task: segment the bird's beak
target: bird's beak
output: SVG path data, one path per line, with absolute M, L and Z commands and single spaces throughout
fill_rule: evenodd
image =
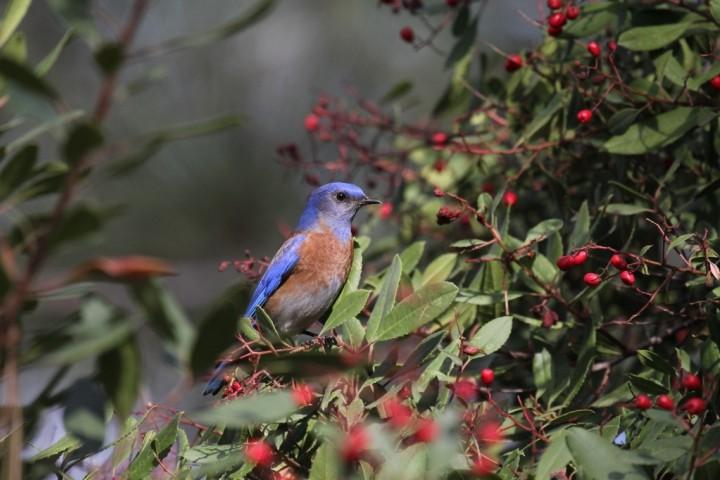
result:
M 378 200 L 366 198 L 363 199 L 359 201 L 359 203 L 360 207 L 361 206 L 376 204 L 381 204 L 382 202 Z

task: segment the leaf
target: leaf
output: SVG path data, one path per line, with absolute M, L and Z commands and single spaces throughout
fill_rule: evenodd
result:
M 388 314 L 393 308 L 402 271 L 402 262 L 399 256 L 395 255 L 391 264 L 386 272 L 379 290 L 378 296 L 368 321 L 366 335 L 368 342 L 375 342 L 378 338 L 378 329 Z
M 563 228 L 563 220 L 553 218 L 542 221 L 529 230 L 523 243 L 528 243 L 542 238 L 546 238 Z
M 477 34 L 477 27 L 479 18 L 475 17 L 470 25 L 466 27 L 458 40 L 453 47 L 445 63 L 445 69 L 450 68 L 465 57 L 470 51 L 474 45 Z
M 210 313 L 204 318 L 198 328 L 198 332 L 203 332 L 197 336 L 191 351 L 190 362 L 191 371 L 196 378 L 204 373 L 213 365 L 220 354 L 234 343 L 238 319 L 240 315 L 238 307 L 229 302 L 221 302 L 211 309 Z
M 624 10 L 623 6 L 613 1 L 602 1 L 582 5 L 580 16 L 563 28 L 564 35 L 577 38 L 591 36 L 600 32 L 615 24 L 619 23 L 620 15 Z
M 113 349 L 104 353 L 98 358 L 99 378 L 113 404 L 116 414 L 120 419 L 124 419 L 131 413 L 137 399 L 141 378 L 140 353 L 134 337 L 128 337 L 125 341 Z
M 565 96 L 564 92 L 557 92 L 547 104 L 533 119 L 525 128 L 521 136 L 515 144 L 515 148 L 516 148 L 523 143 L 533 138 L 535 134 L 548 124 L 555 114 L 562 107 Z
M 285 376 L 295 378 L 307 378 L 323 376 L 334 374 L 345 371 L 353 367 L 357 368 L 361 366 L 363 362 L 359 361 L 348 362 L 348 359 L 336 353 L 323 352 L 319 351 L 310 351 L 291 354 L 265 355 L 259 360 L 258 365 L 263 369 L 276 376 Z
M 552 358 L 547 349 L 543 348 L 542 351 L 534 354 L 532 366 L 533 368 L 533 379 L 537 390 L 536 394 L 539 399 L 543 394 L 552 384 Z
M 638 360 L 647 367 L 658 371 L 664 374 L 672 376 L 674 375 L 674 369 L 667 360 L 657 353 L 652 350 L 642 349 L 637 352 Z
M 513 316 L 501 316 L 490 321 L 482 326 L 478 332 L 469 340 L 469 344 L 479 349 L 484 355 L 488 355 L 500 349 L 506 343 L 510 336 L 512 330 Z
M 574 227 L 568 241 L 568 251 L 586 244 L 589 240 L 590 218 L 588 204 L 587 200 L 584 200 L 574 219 Z
M 63 414 L 63 424 L 67 433 L 81 442 L 83 446 L 79 449 L 83 456 L 98 451 L 102 446 L 105 435 L 105 405 L 106 399 L 102 391 L 96 383 L 86 378 L 81 378 L 73 383 L 66 392 L 63 401 L 65 408 Z
M 103 144 L 103 136 L 97 127 L 88 123 L 79 123 L 73 127 L 69 134 L 67 139 L 63 146 L 63 157 L 68 164 L 72 165 L 85 159 L 88 154 Z
M 641 110 L 630 108 L 624 108 L 616 112 L 608 119 L 607 126 L 609 132 L 615 135 L 621 134 L 627 130 L 635 121 Z
M 320 335 L 329 330 L 337 327 L 343 324 L 360 313 L 364 308 L 371 292 L 368 290 L 357 290 L 347 294 L 339 299 L 334 305 L 329 316 L 320 332 Z
M 335 447 L 329 443 L 323 443 L 313 458 L 309 476 L 309 480 L 335 480 L 341 477 L 339 459 Z
M 161 430 L 157 434 L 150 442 L 146 442 L 141 450 L 128 466 L 127 477 L 132 479 L 139 478 L 148 478 L 155 467 L 167 456 L 176 440 L 178 433 L 179 420 L 182 415 L 180 412 Z
M 9 0 L 6 5 L 2 21 L 0 21 L 0 48 L 4 45 L 17 28 L 26 14 L 33 0 Z
M 74 29 L 71 28 L 65 32 L 61 38 L 55 46 L 35 67 L 35 72 L 38 76 L 43 77 L 50 71 L 57 61 L 64 48 L 74 36 Z
M 549 445 L 541 457 L 536 472 L 535 478 L 540 479 L 547 479 L 552 478 L 552 474 L 565 469 L 566 465 L 572 461 L 572 456 L 567 446 L 566 439 L 566 431 L 561 430 L 551 435 L 551 440 Z
M 438 283 L 446 280 L 451 274 L 457 259 L 457 254 L 451 253 L 447 253 L 439 256 L 430 263 L 424 272 L 419 286 L 423 286 L 434 283 Z
M 41 361 L 45 364 L 56 365 L 63 365 L 72 364 L 89 357 L 97 355 L 112 349 L 126 340 L 136 328 L 134 324 L 126 320 L 113 322 L 100 328 L 88 329 L 84 334 L 80 335 L 65 343 L 57 349 L 43 356 Z
M 15 154 L 6 164 L 0 172 L 0 200 L 4 200 L 16 189 L 32 178 L 38 155 L 38 147 L 35 145 L 28 145 Z
M 6 151 L 12 154 L 36 139 L 38 137 L 46 132 L 60 130 L 65 125 L 82 117 L 85 113 L 80 110 L 73 110 L 61 114 L 33 128 L 7 144 Z
M 690 28 L 694 25 L 690 22 L 677 22 L 664 25 L 642 26 L 632 28 L 621 33 L 618 39 L 618 44 L 631 50 L 640 51 L 648 51 L 661 48 L 674 42 L 682 36 Z
M 537 253 L 532 265 L 532 271 L 537 278 L 544 284 L 551 284 L 558 272 L 558 267 L 547 259 L 544 255 Z
M 605 209 L 605 213 L 612 215 L 616 215 L 627 216 L 636 215 L 640 213 L 653 211 L 651 209 L 639 205 L 629 204 L 616 203 L 612 203 L 607 205 Z
M 705 124 L 719 114 L 708 107 L 688 107 L 682 106 L 641 121 L 629 127 L 625 133 L 609 138 L 604 145 L 605 149 L 611 153 L 630 155 L 643 154 L 672 143 L 697 126 Z
M 574 427 L 567 430 L 566 442 L 577 467 L 583 473 L 582 478 L 597 480 L 605 480 L 619 478 L 626 480 L 648 480 L 647 476 L 642 469 L 631 463 L 625 452 L 596 434 L 580 428 Z
M 570 388 L 562 404 L 566 407 L 570 405 L 575 397 L 581 390 L 584 385 L 593 363 L 596 355 L 596 331 L 591 329 L 582 347 L 575 367 L 570 378 Z
M 642 392 L 651 394 L 656 395 L 668 393 L 668 389 L 660 383 L 652 379 L 647 378 L 634 374 L 629 374 L 628 377 L 634 388 Z
M 36 462 L 43 459 L 56 457 L 64 453 L 66 455 L 78 449 L 82 445 L 80 441 L 70 435 L 65 435 L 52 445 L 32 456 L 29 460 L 32 462 Z
M 426 242 L 424 241 L 416 241 L 401 252 L 400 257 L 403 269 L 403 273 L 410 274 L 416 267 L 423 254 Z
M 396 100 L 404 96 L 410 92 L 413 88 L 413 82 L 405 80 L 396 84 L 387 91 L 380 99 L 380 103 L 385 104 Z
M 458 292 L 458 287 L 448 282 L 428 284 L 407 297 L 392 309 L 379 326 L 375 341 L 388 340 L 402 336 L 412 332 L 421 326 L 435 319 L 451 305 Z
M 136 256 L 128 256 L 124 257 L 101 257 L 85 262 L 71 272 L 70 277 L 73 281 L 77 281 L 92 277 L 101 279 L 121 281 L 136 281 L 161 276 L 173 275 L 174 273 L 170 265 L 163 261 L 152 257 Z
M 288 391 L 278 391 L 270 393 L 257 394 L 230 401 L 213 408 L 190 415 L 197 421 L 211 425 L 223 425 L 234 428 L 242 428 L 267 423 L 273 423 L 288 417 L 299 408 Z
M 504 292 L 496 292 L 494 293 L 473 295 L 469 297 L 464 296 L 457 299 L 458 302 L 468 303 L 480 306 L 485 306 L 494 305 L 505 302 L 506 296 Z M 527 294 L 520 292 L 507 292 L 507 302 L 522 298 Z
M 5 56 L 0 56 L 0 76 L 17 85 L 21 88 L 35 94 L 41 95 L 50 99 L 56 99 L 57 95 L 54 89 L 51 87 L 42 79 L 26 66 L 16 61 Z

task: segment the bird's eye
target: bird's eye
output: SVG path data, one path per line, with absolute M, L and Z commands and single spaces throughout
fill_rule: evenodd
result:
M 336 195 L 336 199 L 339 201 L 343 201 L 346 200 L 347 196 L 344 192 L 338 192 Z

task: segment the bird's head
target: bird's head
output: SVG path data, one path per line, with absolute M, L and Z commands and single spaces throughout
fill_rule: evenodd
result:
M 325 223 L 332 228 L 349 227 L 352 220 L 359 209 L 366 205 L 380 204 L 380 201 L 369 199 L 360 187 L 353 184 L 338 182 L 334 182 L 320 186 L 311 193 L 300 221 L 299 230 L 311 228 L 319 221 Z

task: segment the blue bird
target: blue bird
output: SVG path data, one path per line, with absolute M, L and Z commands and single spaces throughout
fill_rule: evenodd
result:
M 359 209 L 366 205 L 382 203 L 368 198 L 361 188 L 354 184 L 335 182 L 318 187 L 310 194 L 294 234 L 283 243 L 268 266 L 252 295 L 244 316 L 253 319 L 258 307 L 263 307 L 274 321 L 279 332 L 290 335 L 302 332 L 314 322 L 322 319 L 333 304 L 345 282 L 352 262 L 353 250 L 351 223 Z M 220 363 L 202 394 L 216 394 L 223 386 L 223 370 L 227 365 L 225 361 Z

